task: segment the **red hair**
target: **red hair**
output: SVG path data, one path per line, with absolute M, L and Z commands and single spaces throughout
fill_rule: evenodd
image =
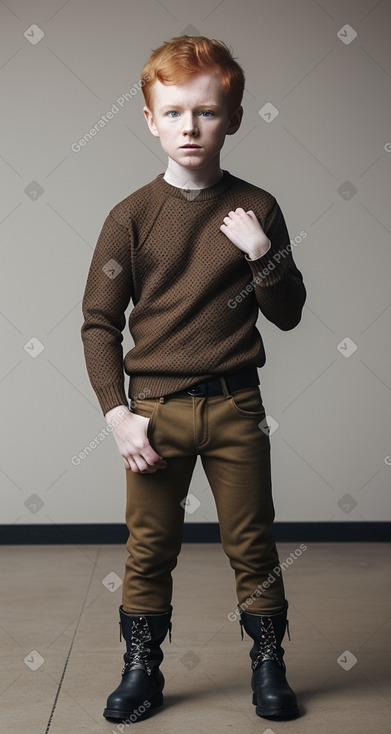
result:
M 245 76 L 242 69 L 233 57 L 230 50 L 223 42 L 201 36 L 189 36 L 185 35 L 173 38 L 154 50 L 142 70 L 141 77 L 142 89 L 146 106 L 152 110 L 153 84 L 157 78 L 162 84 L 171 85 L 186 83 L 192 75 L 208 72 L 217 72 L 226 96 L 227 106 L 230 113 L 240 106 L 244 90 Z

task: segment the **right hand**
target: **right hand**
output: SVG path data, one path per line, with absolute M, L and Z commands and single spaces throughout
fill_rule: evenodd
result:
M 167 462 L 152 448 L 147 437 L 147 428 L 150 419 L 145 417 L 131 412 L 127 406 L 120 405 L 110 410 L 105 415 L 107 424 L 112 426 L 112 431 L 119 449 L 124 461 L 125 468 L 135 472 L 146 473 L 153 473 L 160 469 L 166 468 Z

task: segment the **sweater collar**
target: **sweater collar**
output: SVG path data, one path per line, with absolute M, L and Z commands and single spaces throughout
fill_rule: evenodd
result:
M 167 182 L 164 178 L 164 173 L 160 173 L 152 182 L 156 189 L 166 195 L 174 197 L 183 200 L 187 200 L 191 202 L 201 202 L 213 199 L 224 193 L 232 184 L 232 175 L 227 171 L 223 170 L 223 177 L 215 184 L 209 187 L 200 189 L 186 189 L 175 186 Z

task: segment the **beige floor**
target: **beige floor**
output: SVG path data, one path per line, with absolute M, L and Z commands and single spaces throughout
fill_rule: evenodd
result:
M 250 681 L 249 637 L 241 642 L 239 624 L 227 618 L 236 606 L 232 570 L 219 544 L 184 544 L 174 576 L 173 621 L 172 643 L 164 642 L 165 705 L 152 717 L 135 725 L 139 734 L 148 732 L 194 734 L 201 732 L 244 734 L 365 734 L 391 731 L 390 651 L 390 598 L 389 591 L 391 548 L 386 544 L 312 544 L 290 565 L 285 574 L 292 642 L 285 640 L 288 680 L 297 693 L 302 716 L 294 722 L 273 722 L 258 717 L 251 702 Z M 91 734 L 98 732 L 120 734 L 121 729 L 101 716 L 107 695 L 119 683 L 124 643 L 119 643 L 118 608 L 122 594 L 113 573 L 121 578 L 126 551 L 123 546 L 100 546 L 10 546 L 1 548 L 1 626 L 0 731 L 9 734 Z M 279 550 L 282 563 L 300 544 L 281 543 Z

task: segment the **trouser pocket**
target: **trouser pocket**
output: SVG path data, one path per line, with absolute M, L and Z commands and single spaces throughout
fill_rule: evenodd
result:
M 245 417 L 255 417 L 259 419 L 263 418 L 265 415 L 265 411 L 259 387 L 255 386 L 234 391 L 230 394 L 230 403 L 234 411 L 238 414 Z

